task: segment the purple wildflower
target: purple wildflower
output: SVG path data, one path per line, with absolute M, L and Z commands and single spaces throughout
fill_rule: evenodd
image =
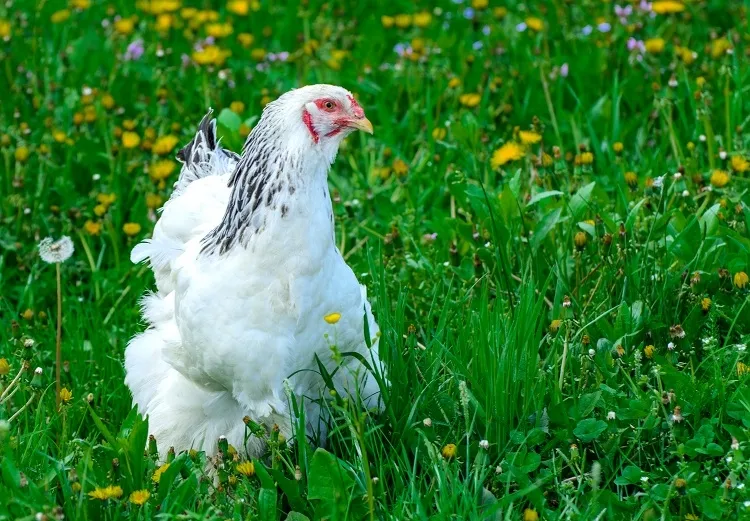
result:
M 144 47 L 144 43 L 142 39 L 137 39 L 130 43 L 127 48 L 124 57 L 125 61 L 137 61 L 141 58 L 145 51 Z
M 568 78 L 567 77 L 569 73 L 569 67 L 568 63 L 564 63 L 561 67 L 560 69 L 560 73 L 561 77 L 566 78 Z

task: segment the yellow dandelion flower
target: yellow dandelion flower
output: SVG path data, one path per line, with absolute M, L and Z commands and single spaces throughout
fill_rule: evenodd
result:
M 60 401 L 64 404 L 69 403 L 72 399 L 73 397 L 72 392 L 65 387 L 63 387 L 60 391 L 59 395 Z
M 407 174 L 409 169 L 408 164 L 400 158 L 394 160 L 392 166 L 393 172 L 397 175 L 402 176 Z
M 586 152 L 582 152 L 577 158 L 579 163 L 583 165 L 588 165 L 593 163 L 594 157 L 593 153 L 588 151 Z
M 141 230 L 141 225 L 137 223 L 132 222 L 128 222 L 123 225 L 122 229 L 125 234 L 132 237 L 139 233 Z
M 103 501 L 120 498 L 124 492 L 120 486 L 113 486 L 111 485 L 106 487 L 99 487 L 94 490 L 88 494 L 91 499 L 95 499 Z
M 688 48 L 684 47 L 677 46 L 674 51 L 681 61 L 682 60 L 685 65 L 691 65 L 695 60 L 698 54 Z
M 399 14 L 394 17 L 394 21 L 396 26 L 403 29 L 408 28 L 412 23 L 412 16 L 408 14 Z
M 542 31 L 544 27 L 544 22 L 540 18 L 534 17 L 528 17 L 524 20 L 528 28 L 536 32 Z
M 750 374 L 750 366 L 742 362 L 738 362 L 737 365 L 737 372 L 738 376 L 742 376 L 746 374 Z
M 91 0 L 71 0 L 70 2 L 70 6 L 76 9 L 83 10 L 84 10 L 88 9 L 91 5 Z
M 424 28 L 430 25 L 432 19 L 432 15 L 427 11 L 424 11 L 414 14 L 413 19 L 413 24 L 417 27 Z
M 659 14 L 670 14 L 677 13 L 681 12 L 685 10 L 685 6 L 682 2 L 670 0 L 654 1 L 651 6 L 654 13 Z
M 162 206 L 163 200 L 162 195 L 150 193 L 146 195 L 146 204 L 149 209 L 156 209 Z
M 102 204 L 99 204 L 94 207 L 94 212 L 96 216 L 101 217 L 107 212 L 107 206 Z
M 154 182 L 159 182 L 164 180 L 170 176 L 176 169 L 176 165 L 174 161 L 168 159 L 164 159 L 155 162 L 149 169 L 149 175 Z
M 177 144 L 179 140 L 176 136 L 172 135 L 167 135 L 157 139 L 153 146 L 153 153 L 160 155 L 165 155 L 170 153 L 174 149 Z
M 624 146 L 622 142 L 615 142 L 613 145 L 613 151 L 617 154 L 619 155 L 620 154 L 623 152 Z
M 476 93 L 468 93 L 460 96 L 459 101 L 462 105 L 469 108 L 473 108 L 477 106 L 481 101 L 481 95 Z
M 743 173 L 750 170 L 750 162 L 742 156 L 738 155 L 733 155 L 730 161 L 731 167 L 735 172 L 739 173 Z
M 644 355 L 649 359 L 653 358 L 653 356 L 655 352 L 655 347 L 652 345 L 647 345 L 644 349 Z
M 227 3 L 227 10 L 239 16 L 244 16 L 248 15 L 250 8 L 250 2 L 247 0 L 232 0 Z
M 57 11 L 51 15 L 50 20 L 52 23 L 57 24 L 62 23 L 69 19 L 71 12 L 67 9 L 63 9 Z
M 106 206 L 110 206 L 112 204 L 116 201 L 116 193 L 99 193 L 96 198 L 98 203 L 102 204 Z
M 122 135 L 122 144 L 124 148 L 131 149 L 137 147 L 140 143 L 141 140 L 139 135 L 135 132 L 131 131 L 125 131 Z
M 712 304 L 712 302 L 710 298 L 706 297 L 701 300 L 701 308 L 703 312 L 707 312 L 709 311 Z
M 451 459 L 455 457 L 457 453 L 457 446 L 454 444 L 447 444 L 442 448 L 441 452 L 442 456 L 446 459 Z
M 155 483 L 159 483 L 161 478 L 162 474 L 167 471 L 170 465 L 169 463 L 165 463 L 154 471 L 154 473 L 152 476 L 152 481 Z
M 718 58 L 722 56 L 729 50 L 733 47 L 731 43 L 727 38 L 723 37 L 711 42 L 711 54 L 714 59 Z
M 713 171 L 710 177 L 710 182 L 713 186 L 717 188 L 721 188 L 727 185 L 730 181 L 730 177 L 728 173 L 722 170 L 717 170 Z
M 743 271 L 740 271 L 734 275 L 733 280 L 734 284 L 737 288 L 741 289 L 745 288 L 749 280 L 748 274 Z
M 395 23 L 394 17 L 390 16 L 384 15 L 382 16 L 381 17 L 381 23 L 383 27 L 387 29 L 393 27 Z
M 250 54 L 252 59 L 256 61 L 261 61 L 265 59 L 266 54 L 266 50 L 262 48 L 256 48 L 252 50 Z
M 144 504 L 148 500 L 150 496 L 150 492 L 144 489 L 142 490 L 137 490 L 132 492 L 129 497 L 129 502 L 139 506 Z
M 233 28 L 231 24 L 227 23 L 213 23 L 206 25 L 206 31 L 209 36 L 216 38 L 223 38 L 232 34 Z
M 253 43 L 254 41 L 254 37 L 252 34 L 248 33 L 240 33 L 237 37 L 238 42 L 245 48 L 249 48 Z
M 84 228 L 87 233 L 91 235 L 99 235 L 102 227 L 101 223 L 92 221 L 93 220 L 87 220 L 84 225 Z
M 448 85 L 448 87 L 452 89 L 458 88 L 461 84 L 461 80 L 457 77 L 453 77 L 449 80 Z
M 555 319 L 550 322 L 549 329 L 549 331 L 554 334 L 558 332 L 562 324 L 562 320 L 560 319 Z
M 339 321 L 341 317 L 341 313 L 335 312 L 324 316 L 324 320 L 329 324 L 335 324 Z
M 27 161 L 30 155 L 29 148 L 25 146 L 21 146 L 16 149 L 14 155 L 15 158 L 19 163 L 23 163 Z
M 10 38 L 11 32 L 11 25 L 9 21 L 5 19 L 0 19 L 0 39 L 6 39 Z
M 646 39 L 644 43 L 645 48 L 646 52 L 653 54 L 659 54 L 664 50 L 666 41 L 662 38 L 659 37 L 655 38 Z
M 437 127 L 435 128 L 434 128 L 431 134 L 433 138 L 437 141 L 439 141 L 445 139 L 448 130 L 442 127 Z
M 52 136 L 54 140 L 58 143 L 62 143 L 66 141 L 67 140 L 67 136 L 65 132 L 61 130 L 57 129 L 52 132 Z
M 471 4 L 473 9 L 478 10 L 482 10 L 487 8 L 489 4 L 489 0 L 472 0 Z
M 494 152 L 491 159 L 491 166 L 493 170 L 505 165 L 506 163 L 519 160 L 524 157 L 525 153 L 522 146 L 514 142 L 507 142 L 495 151 Z
M 173 25 L 174 21 L 174 17 L 170 14 L 164 13 L 157 16 L 155 26 L 158 32 L 166 32 L 170 30 Z
M 230 55 L 230 51 L 221 49 L 214 45 L 208 45 L 201 49 L 193 52 L 191 56 L 194 62 L 200 65 L 215 65 L 219 66 L 223 65 L 226 60 Z
M 518 136 L 522 144 L 527 145 L 531 144 L 535 144 L 541 141 L 542 137 L 541 135 L 533 131 L 526 131 L 522 130 L 518 132 Z
M 505 7 L 496 7 L 494 8 L 493 9 L 493 15 L 496 19 L 500 20 L 506 17 L 508 13 L 508 9 Z
M 10 367 L 9 363 L 6 358 L 0 358 L 0 376 L 4 376 L 8 375 L 10 371 Z
M 624 178 L 625 182 L 630 188 L 634 188 L 636 187 L 638 183 L 638 179 L 637 174 L 634 173 L 636 172 L 629 171 L 624 174 Z
M 239 132 L 240 136 L 244 138 L 248 136 L 252 129 L 251 127 L 244 123 L 242 123 L 239 128 Z
M 230 105 L 230 110 L 236 113 L 237 114 L 241 114 L 244 112 L 245 108 L 245 104 L 241 101 L 233 101 Z
M 126 36 L 130 34 L 134 31 L 135 27 L 135 18 L 131 17 L 127 18 L 121 18 L 117 20 L 113 23 L 113 27 L 116 33 Z
M 528 508 L 524 510 L 523 517 L 523 521 L 538 521 L 539 519 L 539 514 L 534 510 Z
M 244 461 L 246 462 L 239 463 L 236 467 L 236 471 L 241 474 L 247 477 L 252 477 L 255 473 L 255 469 L 253 461 Z
M 689 513 L 685 515 L 685 521 L 699 521 L 700 518 L 696 515 L 691 513 Z

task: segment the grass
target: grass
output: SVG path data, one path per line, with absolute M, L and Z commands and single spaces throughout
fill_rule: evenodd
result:
M 599 1 L 508 3 L 463 2 L 215 2 L 183 1 L 14 1 L 0 6 L 0 219 L 0 394 L 0 519 L 398 519 L 622 519 L 645 520 L 743 519 L 750 516 L 749 469 L 750 388 L 748 384 L 750 217 L 748 202 L 750 84 L 747 6 L 728 1 L 652 2 L 653 14 L 633 3 L 622 24 L 613 4 Z M 228 447 L 215 480 L 205 475 L 203 454 L 167 454 L 168 468 L 159 465 L 168 449 L 148 441 L 146 421 L 135 414 L 123 377 L 123 347 L 140 328 L 137 300 L 154 283 L 148 270 L 127 260 L 131 247 L 150 234 L 158 209 L 176 177 L 175 147 L 188 141 L 208 107 L 216 108 L 225 145 L 237 150 L 266 102 L 294 86 L 319 82 L 337 83 L 354 91 L 376 128 L 375 136 L 353 136 L 344 144 L 330 176 L 340 249 L 368 289 L 382 333 L 380 351 L 390 375 L 382 414 L 368 414 L 357 404 L 333 397 L 326 401 L 334 423 L 324 451 L 298 431 L 294 444 L 247 424 L 270 442 L 266 456 L 240 467 Z M 40 260 L 37 244 L 43 237 L 71 236 L 76 252 L 56 267 Z M 57 267 L 62 273 L 62 405 L 55 406 Z

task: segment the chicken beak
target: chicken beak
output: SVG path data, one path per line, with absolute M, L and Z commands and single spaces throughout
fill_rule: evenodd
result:
M 349 125 L 352 128 L 366 132 L 372 135 L 374 130 L 372 123 L 365 117 L 359 119 L 354 119 L 350 120 Z

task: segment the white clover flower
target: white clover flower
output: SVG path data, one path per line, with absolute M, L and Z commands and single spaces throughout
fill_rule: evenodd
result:
M 37 367 L 34 372 L 36 373 L 34 374 L 41 375 L 43 373 L 43 369 L 41 367 Z
M 489 448 L 489 444 L 488 440 L 484 439 L 479 442 L 479 447 L 484 450 L 486 450 Z
M 432 420 L 428 417 L 423 420 L 423 425 L 428 428 L 432 426 Z
M 42 240 L 39 244 L 39 253 L 42 260 L 48 263 L 62 263 L 71 257 L 74 251 L 74 246 L 72 241 L 69 236 L 64 236 L 55 242 L 49 237 Z
M 725 150 L 721 150 L 719 153 L 719 155 L 720 159 L 725 160 L 727 156 L 727 152 Z
M 610 420 L 614 420 L 616 419 L 616 415 L 615 411 L 609 411 L 607 415 L 607 419 Z

